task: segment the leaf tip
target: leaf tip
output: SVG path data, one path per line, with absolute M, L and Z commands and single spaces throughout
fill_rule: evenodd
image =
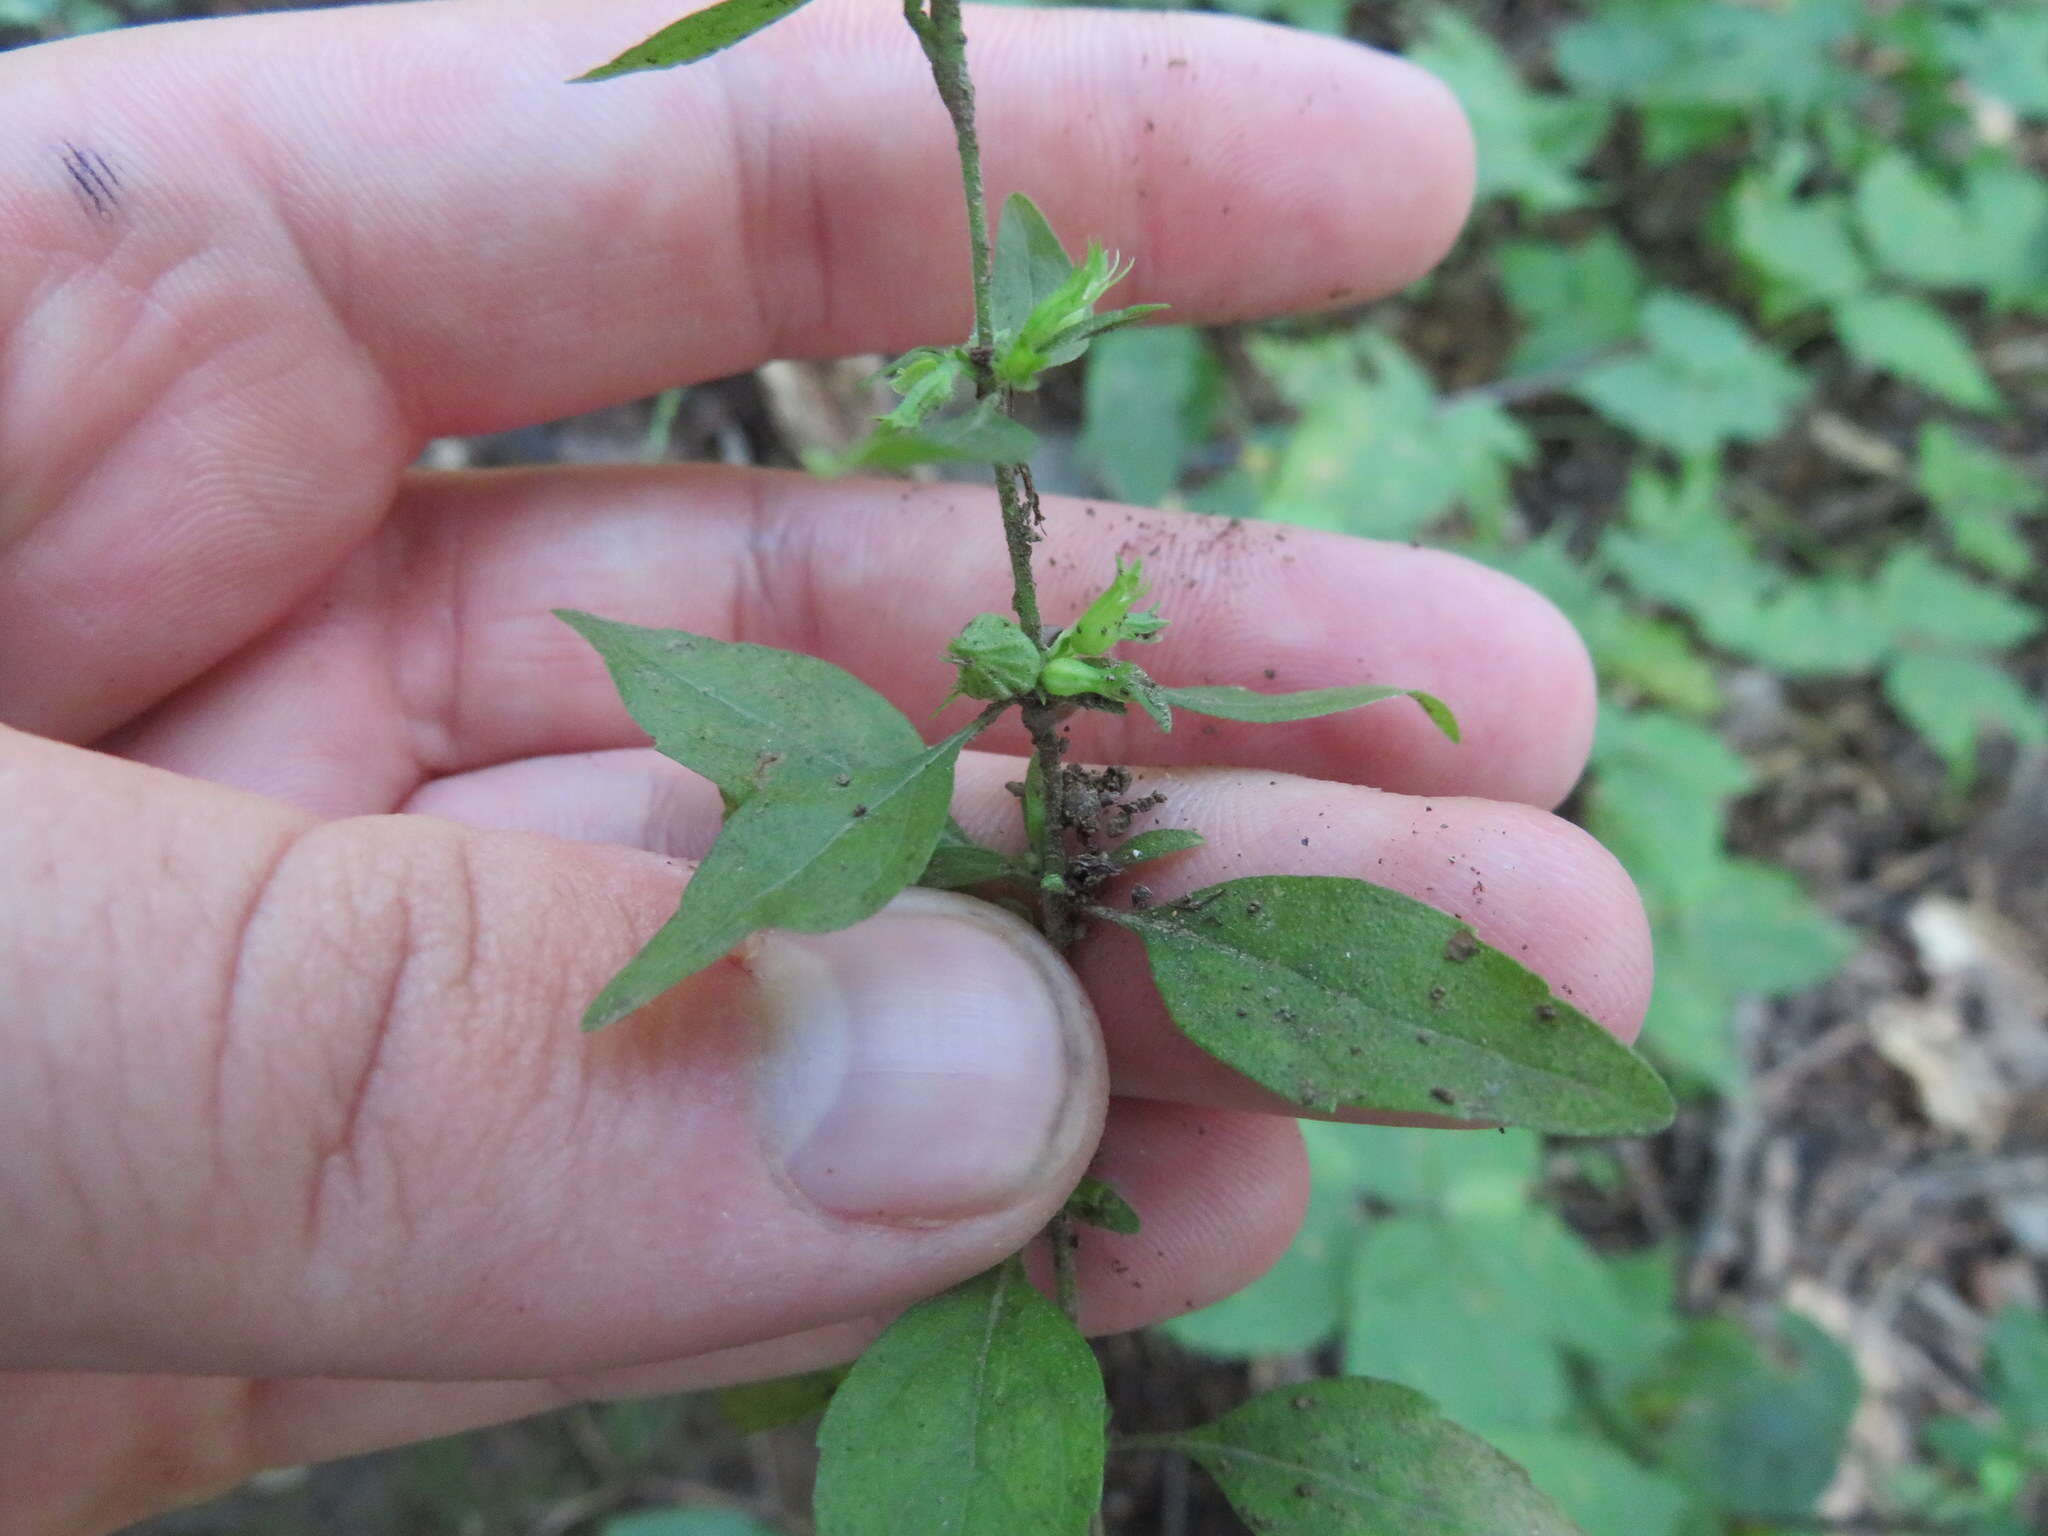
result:
M 1424 691 L 1413 690 L 1408 694 L 1422 709 L 1428 717 L 1451 742 L 1462 744 L 1462 730 L 1454 714 L 1442 700 Z

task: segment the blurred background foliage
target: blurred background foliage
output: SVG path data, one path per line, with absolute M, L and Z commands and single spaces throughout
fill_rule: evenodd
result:
M 1179 1427 L 1275 1382 L 1352 1369 L 1413 1384 L 1520 1458 L 1594 1536 L 1731 1536 L 1830 1529 L 2020 1536 L 2048 1524 L 2048 796 L 2041 563 L 2048 465 L 2048 4 L 2027 0 L 1219 0 L 1222 8 L 1397 48 L 1439 73 L 1462 98 L 1478 134 L 1480 202 L 1468 235 L 1437 276 L 1371 309 L 1260 327 L 1115 333 L 1040 403 L 1048 488 L 1442 545 L 1510 572 L 1550 596 L 1584 632 L 1604 682 L 1594 766 L 1568 810 L 1625 860 L 1647 897 L 1660 957 L 1647 1043 L 1686 1101 L 1678 1126 L 1653 1145 L 1543 1144 L 1538 1138 L 1309 1127 L 1316 1191 L 1302 1236 L 1272 1275 L 1232 1301 L 1103 1350 L 1128 1428 Z M 680 1400 L 599 1407 L 332 1468 L 270 1474 L 232 1499 L 153 1524 L 154 1532 L 743 1536 L 802 1530 L 808 1450 L 800 1431 L 740 1436 L 715 1402 Z M 598 416 L 432 450 L 438 464 L 675 454 L 783 464 L 858 429 L 868 368 L 781 364 Z M 1199 1480 L 1168 1458 L 1131 1457 L 1111 1475 L 1115 1529 L 1183 1536 L 1242 1530 Z M 274 7 L 170 0 L 0 0 L 0 39 L 14 44 L 137 20 Z

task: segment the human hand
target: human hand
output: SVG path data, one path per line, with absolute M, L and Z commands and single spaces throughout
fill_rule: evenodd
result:
M 718 821 L 710 789 L 649 752 L 558 605 L 800 648 L 843 662 L 920 717 L 938 701 L 945 639 L 1005 587 L 982 493 L 685 467 L 409 474 L 424 440 L 544 419 L 784 356 L 891 348 L 964 330 L 962 286 L 909 279 L 960 246 L 951 141 L 893 7 L 825 6 L 689 73 L 571 91 L 559 81 L 669 18 L 674 0 L 611 7 L 603 28 L 555 0 L 493 0 L 155 28 L 0 58 L 0 113 L 22 155 L 0 221 L 0 739 L 0 1230 L 0 1484 L 24 1533 L 102 1530 L 274 1463 L 320 1459 L 599 1395 L 662 1391 L 804 1369 L 852 1354 L 885 1316 L 1025 1243 L 1090 1159 L 1145 1213 L 1141 1238 L 1093 1236 L 1082 1254 L 1088 1325 L 1125 1329 L 1224 1295 L 1284 1245 L 1304 1193 L 1299 1138 L 1277 1104 L 1179 1039 L 1118 935 L 1088 940 L 1069 974 L 992 908 L 921 893 L 846 936 L 769 939 L 599 1038 L 576 1034 L 581 1006 L 663 918 Z M 1070 612 L 1132 546 L 1183 620 L 1147 662 L 1167 680 L 1355 681 L 1362 667 L 1444 695 L 1466 726 L 1462 749 L 1383 711 L 1259 732 L 1086 726 L 1083 755 L 1141 765 L 1212 842 L 1170 870 L 1182 886 L 1246 871 L 1357 873 L 1448 903 L 1619 1032 L 1633 1032 L 1647 991 L 1647 941 L 1627 882 L 1586 838 L 1545 814 L 1582 766 L 1593 696 L 1578 642 L 1533 594 L 1453 557 L 1257 526 L 1052 504 L 1047 609 Z M 1366 298 L 1419 273 L 1451 238 L 1471 182 L 1463 129 L 1438 86 L 1367 51 L 1221 18 L 990 12 L 972 17 L 992 188 L 1030 187 L 1056 219 L 1138 258 L 1129 294 L 1207 321 Z M 988 754 L 963 765 L 961 818 L 995 827 L 1015 762 Z

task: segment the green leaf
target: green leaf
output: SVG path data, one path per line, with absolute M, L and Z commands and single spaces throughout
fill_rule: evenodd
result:
M 1181 1450 L 1215 1476 L 1236 1509 L 1261 1536 L 1475 1536 L 1512 1532 L 1517 1536 L 1575 1536 L 1576 1529 L 1515 1465 L 1480 1439 L 1440 1416 L 1425 1396 L 1389 1382 L 1355 1378 L 1305 1382 L 1259 1396 L 1212 1424 L 1176 1435 L 1148 1437 L 1141 1443 Z
M 1262 517 L 1384 538 L 1407 538 L 1460 506 L 1488 528 L 1502 523 L 1511 500 L 1508 478 L 1512 467 L 1534 459 L 1534 441 L 1494 400 L 1479 398 L 1443 403 L 1426 373 L 1391 340 L 1373 331 L 1364 336 L 1314 344 L 1254 344 L 1253 356 L 1281 392 L 1303 412 L 1281 451 L 1260 509 Z M 1369 381 L 1358 376 L 1361 363 L 1371 372 Z
M 1574 206 L 1587 200 L 1587 189 L 1573 172 L 1603 138 L 1610 115 L 1606 104 L 1597 99 L 1539 94 L 1526 87 L 1508 57 L 1484 30 L 1445 6 L 1431 10 L 1424 40 L 1410 52 L 1415 62 L 1436 74 L 1453 90 L 1471 120 L 1477 149 L 1479 198 L 1510 194 L 1540 213 Z
M 2039 610 L 1939 563 L 1923 550 L 1910 546 L 1899 549 L 1882 568 L 1873 589 L 1875 596 L 1901 640 L 1971 648 L 2006 649 L 2040 632 L 2044 618 Z
M 1512 373 L 1527 373 L 1570 364 L 1604 348 L 1629 340 L 1637 333 L 1646 284 L 1631 249 L 1610 230 L 1602 229 L 1574 247 L 1525 241 L 1503 244 L 1496 254 L 1503 290 L 1528 327 L 1509 362 Z
M 1739 128 L 1745 110 L 1768 105 L 1798 115 L 1830 102 L 1849 99 L 1863 86 L 1859 76 L 1836 61 L 1838 53 L 1861 21 L 1862 0 L 1803 0 L 1764 12 L 1738 5 L 1702 4 L 1694 0 L 1606 0 L 1595 17 L 1565 27 L 1558 36 L 1555 61 L 1564 78 L 1585 92 L 1612 96 L 1646 108 L 1720 112 L 1722 122 Z
M 1746 177 L 1733 196 L 1733 232 L 1736 249 L 1750 264 L 1787 289 L 1801 302 L 1829 302 L 1861 291 L 1868 279 L 1866 268 L 1849 235 L 1847 209 L 1840 198 L 1795 199 L 1784 195 L 1763 177 Z
M 1600 676 L 1623 697 L 1638 692 L 1648 702 L 1664 704 L 1692 715 L 1712 715 L 1720 708 L 1720 691 L 1713 664 L 1696 649 L 1683 627 L 1640 611 L 1601 583 L 1599 565 L 1585 561 L 1567 549 L 1562 527 L 1518 548 L 1483 552 L 1485 562 L 1531 586 L 1560 608 L 1585 639 Z
M 1958 553 L 1992 574 L 2009 578 L 2022 577 L 2033 565 L 2033 553 L 2016 525 L 2019 520 L 2048 509 L 2048 483 L 2013 459 L 1966 438 L 1945 422 L 1928 422 L 1921 431 L 1916 482 L 1947 527 Z
M 1994 305 L 2003 309 L 2024 309 L 2036 314 L 2048 314 L 2048 179 L 2004 159 L 1981 160 L 1966 172 L 1964 198 L 1972 229 L 1973 247 L 1986 290 Z
M 956 758 L 977 728 L 971 727 L 907 759 L 822 780 L 782 774 L 733 812 L 685 891 L 677 912 L 603 990 L 585 1014 L 584 1028 L 593 1030 L 620 1019 L 719 959 L 750 932 L 769 927 L 816 933 L 843 929 L 870 917 L 923 871 L 946 822 Z
M 1842 301 L 1833 310 L 1837 330 L 1846 349 L 1862 362 L 1881 371 L 1892 373 L 1964 409 L 1993 412 L 2002 406 L 2000 395 L 1977 361 L 1968 339 L 1943 313 L 1923 301 L 1898 294 L 1870 293 Z
M 600 1434 L 613 1455 L 621 1463 L 640 1464 L 650 1461 L 677 1431 L 684 1400 L 679 1394 L 656 1397 L 614 1400 L 594 1405 L 594 1417 Z
M 715 1395 L 720 1414 L 740 1434 L 752 1434 L 797 1423 L 823 1411 L 846 1376 L 848 1367 L 836 1366 L 807 1373 L 721 1388 Z
M 1054 367 L 1073 362 L 1090 350 L 1097 339 L 1122 330 L 1169 308 L 1167 304 L 1154 302 L 1130 305 L 1112 311 L 1081 316 L 1051 335 L 1044 347 L 1044 360 L 1038 367 Z M 1132 267 L 1128 263 L 1116 270 L 1109 281 L 1112 285 L 1127 276 Z
M 1703 625 L 1710 638 L 1723 647 L 1792 676 L 1836 676 L 1866 673 L 1879 664 L 1896 643 L 1900 632 L 1887 613 L 1882 597 L 1867 582 L 1836 578 L 1785 582 L 1747 610 L 1721 615 Z
M 2048 1431 L 2048 1318 L 2041 1309 L 2012 1304 L 2001 1311 L 1994 1322 L 1988 1345 L 1987 1375 L 1992 1398 L 2015 1427 L 2029 1431 Z
M 1645 1468 L 1607 1442 L 1587 1432 L 1506 1430 L 1491 1435 L 1498 1448 L 1521 1464 L 1539 1490 L 1553 1498 L 1588 1536 L 1682 1536 L 1681 1520 L 1695 1506 L 1686 1488 Z
M 1029 1285 L 1014 1260 L 906 1311 L 861 1357 L 834 1399 L 820 1432 L 816 1514 L 821 1536 L 1082 1536 L 1101 1489 L 1106 1408 L 1099 1370 L 1090 1348 L 1058 1310 Z
M 1585 819 L 1588 829 L 1628 868 L 1653 906 L 1684 906 L 1701 899 L 1720 873 L 1723 817 L 1727 799 L 1750 787 L 1749 767 L 1725 745 L 1717 733 L 1668 714 L 1602 709 L 1594 751 L 1595 774 L 1588 793 Z
M 900 427 L 884 417 L 866 438 L 839 454 L 816 450 L 805 454 L 805 466 L 817 475 L 831 477 L 865 470 L 894 472 L 925 464 L 948 463 L 1001 464 L 1023 462 L 1031 456 L 1036 441 L 1029 430 L 1003 413 L 999 398 L 990 396 L 959 415 L 929 419 L 912 428 Z
M 897 359 L 882 371 L 889 386 L 902 398 L 900 404 L 879 419 L 888 426 L 907 430 L 917 428 L 934 414 L 944 409 L 971 377 L 965 348 L 919 347 Z
M 922 745 L 916 726 L 876 691 L 842 669 L 812 656 L 758 645 L 724 641 L 679 630 L 644 628 L 570 610 L 556 612 L 601 654 L 630 713 L 662 753 L 714 782 L 730 807 L 742 803 L 774 775 L 819 779 L 905 757 Z
M 2048 741 L 2048 719 L 2039 700 L 1998 664 L 1975 656 L 1945 651 L 1915 651 L 1897 658 L 1884 674 L 1884 693 L 1895 710 L 1944 760 L 1954 784 L 1965 787 L 1975 776 L 1979 742 L 1988 735 L 2004 734 L 2029 747 Z
M 1588 372 L 1575 387 L 1578 393 L 1603 414 L 1641 437 L 1688 455 L 1712 453 L 1727 441 L 1759 441 L 1775 434 L 1806 389 L 1805 379 L 1756 340 L 1740 322 L 1727 313 L 1682 294 L 1666 291 L 1652 295 L 1642 310 L 1647 354 L 1610 363 Z
M 1236 685 L 1163 688 L 1168 704 L 1205 716 L 1243 722 L 1269 724 L 1293 722 L 1343 712 L 1397 697 L 1413 699 L 1431 720 L 1452 742 L 1460 740 L 1459 726 L 1449 708 L 1433 695 L 1417 690 L 1366 685 L 1344 686 L 1265 695 Z
M 1356 880 L 1309 876 L 1262 876 L 1215 885 L 1167 907 L 1109 914 L 1143 939 L 1162 998 L 1178 1027 L 1211 1054 L 1303 1107 L 1325 1112 L 1363 1107 L 1437 1114 L 1584 1135 L 1640 1134 L 1659 1129 L 1671 1118 L 1670 1099 L 1653 1070 L 1511 957 L 1480 944 L 1464 922 L 1404 895 Z
M 1122 1235 L 1135 1235 L 1142 1229 L 1139 1215 L 1117 1191 L 1105 1182 L 1092 1176 L 1085 1176 L 1065 1202 L 1064 1212 L 1074 1219 Z
M 1784 995 L 1818 983 L 1834 973 L 1855 949 L 1854 936 L 1816 905 L 1790 871 L 1755 861 L 1730 859 L 1721 863 L 1714 879 L 1684 914 L 1684 940 L 1737 995 Z
M 963 889 L 1000 880 L 1025 878 L 1023 866 L 1015 859 L 1001 851 L 972 842 L 952 828 L 943 831 L 917 884 L 940 889 Z
M 1936 287 L 1969 285 L 1979 270 L 1975 241 L 1962 207 L 1907 155 L 1894 149 L 1878 156 L 1861 172 L 1854 193 L 1857 222 L 1881 269 L 1908 282 Z
M 1525 1211 L 1542 1172 L 1543 1146 L 1537 1134 L 1520 1130 L 1489 1134 L 1447 1134 L 1437 1129 L 1365 1126 L 1342 1129 L 1353 1158 L 1352 1183 L 1375 1201 L 1414 1215 L 1499 1218 Z M 1371 1276 L 1361 1269 L 1360 1278 L 1368 1291 L 1372 1285 Z
M 1612 1327 L 1619 1300 L 1597 1258 L 1549 1211 L 1525 1206 L 1447 1216 L 1433 1214 L 1395 1216 L 1374 1222 L 1363 1235 L 1353 1261 L 1352 1310 L 1343 1359 L 1346 1373 L 1389 1377 L 1426 1393 L 1450 1416 L 1479 1432 L 1553 1427 L 1563 1420 L 1573 1402 L 1563 1349 L 1580 1343 L 1604 1353 L 1619 1336 Z
M 1961 22 L 1945 23 L 1939 29 L 1944 55 L 1976 91 L 2002 102 L 2024 117 L 2048 117 L 2048 14 L 2021 5 Z
M 1662 1467 L 1719 1510 L 1762 1518 L 1807 1513 L 1834 1475 L 1860 1392 L 1855 1367 L 1841 1346 L 1802 1318 L 1786 1314 L 1768 1351 L 1744 1329 L 1723 1318 L 1696 1322 L 1631 1395 L 1641 1433 Z
M 576 82 L 598 81 L 647 70 L 666 69 L 690 63 L 726 49 L 800 9 L 809 0 L 724 0 L 676 21 L 606 63 L 575 78 Z
M 1076 268 L 1040 208 L 1025 194 L 1016 192 L 1006 200 L 998 226 L 991 281 L 991 318 L 998 335 L 1020 332 L 1038 307 L 1066 283 Z
M 1104 336 L 1091 350 L 1084 382 L 1081 454 L 1098 471 L 1109 494 L 1129 503 L 1153 505 L 1176 487 L 1184 461 L 1208 436 L 1219 386 L 1219 369 L 1203 335 L 1190 327 L 1168 326 Z
M 1161 732 L 1171 732 L 1173 719 L 1166 690 L 1133 662 L 1119 661 L 1111 664 L 1124 694 L 1130 701 L 1137 703 Z
M 1136 834 L 1115 848 L 1111 856 L 1120 868 L 1124 868 L 1202 846 L 1205 840 L 1199 833 L 1189 829 L 1158 828 Z
M 610 1518 L 600 1527 L 600 1536 L 777 1536 L 771 1528 L 738 1511 L 719 1509 L 678 1509 L 645 1511 Z

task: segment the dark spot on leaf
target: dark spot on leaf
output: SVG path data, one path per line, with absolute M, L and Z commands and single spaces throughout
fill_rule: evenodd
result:
M 1454 1095 L 1448 1090 L 1442 1087 L 1433 1087 L 1430 1091 L 1430 1096 L 1438 1102 L 1448 1106 L 1455 1103 Z
M 850 774 L 841 773 L 834 776 L 833 782 L 836 787 L 849 787 L 852 781 Z M 1018 785 L 1017 790 L 1021 794 L 1022 786 Z
M 1295 1497 L 1306 1499 L 1313 1496 L 1314 1489 L 1309 1483 L 1297 1483 L 1294 1488 Z
M 1444 958 L 1453 963 L 1461 963 L 1469 960 L 1477 954 L 1481 947 L 1474 934 L 1469 929 L 1461 928 L 1453 933 L 1445 943 Z
M 1551 1022 L 1556 1020 L 1558 1016 L 1558 1009 L 1554 1004 L 1545 1003 L 1537 1006 L 1535 1013 L 1538 1020 L 1545 1022 Z
M 1447 988 L 1441 984 L 1436 984 L 1430 990 L 1429 997 L 1432 1005 L 1440 1006 L 1445 1000 L 1447 996 Z
M 1268 666 L 1268 668 L 1263 669 L 1263 676 L 1268 680 L 1274 680 L 1277 676 L 1277 670 Z
M 1245 911 L 1247 916 L 1255 916 L 1262 912 L 1263 908 L 1261 904 L 1257 902 L 1252 902 L 1247 904 Z
M 856 804 L 853 808 L 852 815 L 854 819 L 860 819 L 865 817 L 868 813 L 868 807 L 864 804 Z

